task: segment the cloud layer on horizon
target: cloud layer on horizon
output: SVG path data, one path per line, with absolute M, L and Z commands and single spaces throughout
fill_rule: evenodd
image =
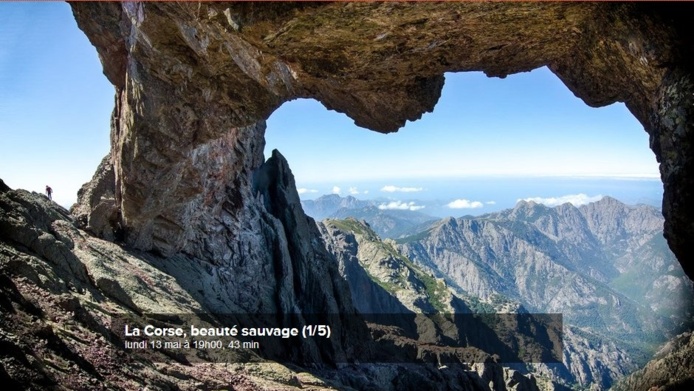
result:
M 472 201 L 465 199 L 457 199 L 445 205 L 449 208 L 454 209 L 471 209 L 480 208 L 484 206 L 483 202 L 477 201 Z
M 369 192 L 368 190 L 360 191 L 359 191 L 357 187 L 350 187 L 348 191 L 350 195 L 368 194 Z
M 404 210 L 417 211 L 426 207 L 422 205 L 416 205 L 415 202 L 390 201 L 392 202 L 382 204 L 377 207 L 381 210 Z

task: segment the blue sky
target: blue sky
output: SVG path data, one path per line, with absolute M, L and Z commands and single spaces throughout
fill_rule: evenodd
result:
M 85 35 L 78 29 L 68 4 L 60 2 L 36 3 L 25 2 L 17 3 L 0 2 L 0 176 L 10 187 L 42 192 L 46 184 L 54 189 L 54 198 L 58 203 L 68 206 L 76 200 L 76 192 L 83 183 L 90 179 L 96 167 L 109 150 L 109 122 L 114 100 L 114 89 L 104 76 L 95 50 L 89 43 Z
M 418 121 L 410 122 L 399 132 L 387 135 L 365 131 L 353 125 L 353 121 L 344 115 L 323 110 L 321 104 L 312 100 L 299 100 L 286 103 L 269 118 L 267 137 L 268 149 L 277 147 L 288 159 L 296 176 L 307 183 L 325 182 L 336 176 L 346 179 L 367 179 L 496 176 L 604 176 L 658 177 L 658 167 L 653 154 L 648 147 L 648 138 L 642 127 L 621 103 L 597 109 L 590 108 L 577 98 L 545 67 L 527 73 L 512 75 L 504 79 L 488 78 L 480 72 L 447 74 L 442 96 L 433 113 L 426 114 Z M 315 161 L 321 161 L 320 169 L 316 169 Z
M 268 120 L 266 157 L 272 148 L 278 148 L 288 160 L 304 197 L 312 197 L 338 190 L 343 195 L 352 193 L 362 197 L 382 197 L 396 201 L 419 198 L 439 199 L 457 206 L 482 204 L 481 212 L 495 203 L 493 191 L 471 197 L 470 183 L 480 178 L 497 182 L 512 178 L 544 177 L 581 178 L 611 177 L 658 178 L 658 167 L 642 127 L 621 103 L 594 110 L 576 98 L 547 68 L 510 76 L 505 79 L 488 78 L 480 73 L 448 74 L 442 96 L 434 111 L 393 134 L 384 135 L 356 127 L 346 115 L 327 111 L 318 101 L 297 100 L 283 104 Z M 0 3 L 0 177 L 11 187 L 39 191 L 48 183 L 53 187 L 55 199 L 64 206 L 73 203 L 80 185 L 89 180 L 101 158 L 108 152 L 110 116 L 114 90 L 103 75 L 96 51 L 77 27 L 67 3 Z M 574 181 L 572 187 L 541 187 L 534 191 L 527 190 L 516 198 L 577 195 L 583 182 Z M 584 186 L 587 199 L 605 192 L 599 187 Z M 453 189 L 444 196 L 442 189 L 453 183 L 460 183 L 460 191 Z M 645 197 L 660 197 L 651 185 Z
M 359 128 L 345 115 L 324 110 L 321 104 L 313 100 L 298 100 L 286 103 L 268 119 L 266 155 L 274 148 L 279 149 L 290 163 L 302 199 L 311 199 L 330 193 L 382 200 L 379 205 L 386 209 L 407 209 L 440 216 L 476 215 L 511 207 L 520 199 L 530 199 L 553 206 L 565 202 L 581 205 L 609 195 L 629 203 L 644 203 L 661 206 L 662 190 L 656 159 L 649 147 L 648 137 L 642 126 L 621 103 L 596 109 L 589 107 L 576 97 L 546 67 L 530 72 L 512 75 L 504 79 L 488 78 L 481 72 L 446 74 L 446 82 L 440 99 L 434 110 L 394 134 L 380 134 Z

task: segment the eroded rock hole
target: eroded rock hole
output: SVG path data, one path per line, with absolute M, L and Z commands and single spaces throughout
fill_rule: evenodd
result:
M 582 347 L 568 352 L 565 367 L 544 368 L 572 384 L 606 386 L 615 380 L 648 356 L 654 346 L 677 331 L 691 311 L 686 303 L 671 299 L 692 286 L 679 269 L 656 231 L 662 224 L 658 210 L 624 206 L 604 183 L 588 193 L 565 184 L 552 195 L 543 193 L 558 186 L 554 179 L 538 192 L 538 180 L 505 178 L 496 198 L 482 192 L 490 182 L 458 181 L 431 173 L 462 174 L 562 174 L 593 175 L 608 166 L 620 175 L 641 175 L 632 158 L 619 153 L 625 139 L 610 140 L 614 127 L 599 135 L 603 143 L 583 143 L 584 131 L 561 121 L 551 133 L 557 143 L 541 151 L 548 138 L 533 139 L 531 108 L 555 102 L 516 101 L 527 117 L 510 119 L 518 132 L 499 132 L 495 126 L 508 116 L 481 106 L 485 90 L 466 85 L 471 100 L 453 104 L 459 118 L 483 116 L 451 139 L 431 124 L 432 114 L 394 135 L 383 136 L 357 131 L 389 140 L 385 145 L 351 136 L 339 140 L 331 139 L 333 119 L 323 121 L 323 132 L 296 140 L 304 144 L 336 144 L 350 155 L 345 166 L 329 166 L 341 153 L 320 156 L 309 165 L 331 181 L 322 188 L 305 181 L 298 158 L 280 144 L 296 172 L 302 194 L 386 195 L 364 209 L 381 220 L 334 219 L 315 224 L 303 214 L 288 163 L 277 153 L 264 165 L 261 153 L 265 117 L 285 101 L 312 95 L 370 129 L 391 133 L 435 106 L 445 71 L 479 69 L 500 77 L 546 65 L 578 96 L 595 107 L 623 100 L 651 135 L 649 142 L 662 164 L 668 239 L 685 267 L 690 259 L 686 239 L 692 236 L 691 213 L 691 75 L 688 57 L 691 24 L 675 6 L 594 4 L 342 3 L 259 7 L 253 4 L 73 3 L 74 16 L 99 53 L 106 76 L 116 89 L 111 152 L 81 196 L 76 225 L 90 232 L 77 231 L 66 213 L 38 195 L 0 187 L 3 209 L 13 216 L 2 215 L 3 254 L 20 254 L 9 266 L 33 280 L 53 269 L 68 280 L 82 261 L 97 291 L 125 311 L 138 310 L 130 293 L 157 296 L 155 301 L 192 294 L 202 310 L 286 311 L 371 312 L 414 307 L 424 312 L 525 310 L 566 312 L 570 325 L 566 343 Z M 443 199 L 441 215 L 426 215 L 436 208 L 423 194 L 437 191 L 436 183 L 413 183 L 407 173 L 465 188 Z M 347 323 L 330 350 L 339 353 L 366 339 L 362 322 Z M 109 246 L 109 267 L 120 267 L 121 273 L 100 274 L 102 252 L 92 256 L 101 245 Z M 594 152 L 573 162 L 564 147 L 569 143 Z M 174 277 L 166 289 L 141 276 Z M 607 193 L 615 196 L 577 207 L 563 201 L 584 202 Z M 345 200 L 334 196 L 309 213 L 331 209 L 330 202 Z M 134 254 L 124 253 L 107 241 L 121 240 Z M 603 144 L 612 146 L 599 163 L 593 160 Z M 419 125 L 431 137 L 410 140 Z M 24 290 L 36 288 L 12 275 L 13 283 Z M 514 371 L 504 372 L 512 382 L 528 380 Z M 359 198 L 347 199 L 347 211 L 358 210 Z M 488 375 L 501 367 L 481 366 L 477 372 Z M 389 384 L 425 379 L 416 374 Z M 453 211 L 471 216 L 439 219 Z M 423 219 L 401 229 L 413 214 Z M 191 310 L 178 299 L 168 305 Z M 501 159 L 481 153 L 501 150 Z M 368 173 L 371 183 L 355 183 Z M 88 283 L 85 276 L 66 285 Z M 65 256 L 74 247 L 83 254 Z M 441 336 L 423 332 L 424 339 Z M 32 208 L 19 208 L 16 199 Z
M 348 117 L 324 109 L 319 102 L 308 100 L 286 103 L 268 119 L 266 157 L 276 148 L 285 156 L 294 174 L 305 213 L 319 221 L 323 238 L 338 259 L 358 310 L 368 313 L 397 311 L 404 307 L 417 312 L 468 310 L 486 312 L 523 310 L 564 314 L 566 324 L 564 368 L 548 366 L 568 382 L 608 387 L 654 352 L 658 345 L 691 326 L 693 287 L 663 238 L 662 187 L 657 164 L 642 126 L 621 103 L 594 110 L 575 97 L 545 68 L 528 73 L 512 75 L 504 80 L 488 78 L 482 74 L 447 74 L 442 96 L 433 112 L 393 134 L 376 133 L 356 127 Z M 459 298 L 458 307 L 450 307 L 442 291 Z M 580 370 L 585 364 L 609 371 Z M 617 354 L 609 357 L 597 351 L 605 348 Z M 370 280 L 379 287 L 367 289 Z

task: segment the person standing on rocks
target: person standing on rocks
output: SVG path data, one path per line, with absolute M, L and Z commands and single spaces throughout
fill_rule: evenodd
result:
M 50 186 L 46 185 L 45 191 L 47 196 L 49 200 L 52 200 L 52 188 Z

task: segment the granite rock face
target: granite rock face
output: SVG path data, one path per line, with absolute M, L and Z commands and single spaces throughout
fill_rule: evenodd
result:
M 444 72 L 480 70 L 498 77 L 547 65 L 574 93 L 592 107 L 623 101 L 650 135 L 651 147 L 660 163 L 665 192 L 663 208 L 667 241 L 690 277 L 694 276 L 694 254 L 687 244 L 694 239 L 694 169 L 692 131 L 694 81 L 688 54 L 692 48 L 691 16 L 678 5 L 577 3 L 267 3 L 71 3 L 78 24 L 99 52 L 106 75 L 117 89 L 112 124 L 112 158 L 116 214 L 125 241 L 136 248 L 158 251 L 165 255 L 200 252 L 200 229 L 221 216 L 224 203 L 234 214 L 245 207 L 238 200 L 245 199 L 243 183 L 249 179 L 248 169 L 257 168 L 262 161 L 262 149 L 255 139 L 262 139 L 263 121 L 285 101 L 300 97 L 315 98 L 331 109 L 346 113 L 358 126 L 389 133 L 433 109 L 441 93 Z M 113 210 L 104 207 L 104 217 L 91 216 L 93 221 L 108 221 Z
M 121 220 L 115 198 L 115 178 L 110 154 L 108 154 L 99 165 L 92 179 L 81 187 L 78 193 L 78 202 L 71 208 L 70 212 L 79 227 L 100 238 L 111 241 L 115 241 L 117 236 L 121 236 L 122 230 L 120 226 Z
M 328 249 L 338 260 L 340 272 L 348 283 L 355 307 L 361 314 L 419 314 L 454 313 L 454 298 L 443 281 L 434 278 L 397 252 L 393 241 L 382 241 L 367 223 L 353 218 L 343 220 L 326 219 L 319 223 L 319 228 Z M 415 329 L 420 341 L 427 341 L 437 340 L 442 333 L 440 325 L 419 316 Z M 457 311 L 470 312 L 457 296 L 455 303 L 461 303 Z M 400 324 L 403 329 L 407 330 L 409 326 Z

